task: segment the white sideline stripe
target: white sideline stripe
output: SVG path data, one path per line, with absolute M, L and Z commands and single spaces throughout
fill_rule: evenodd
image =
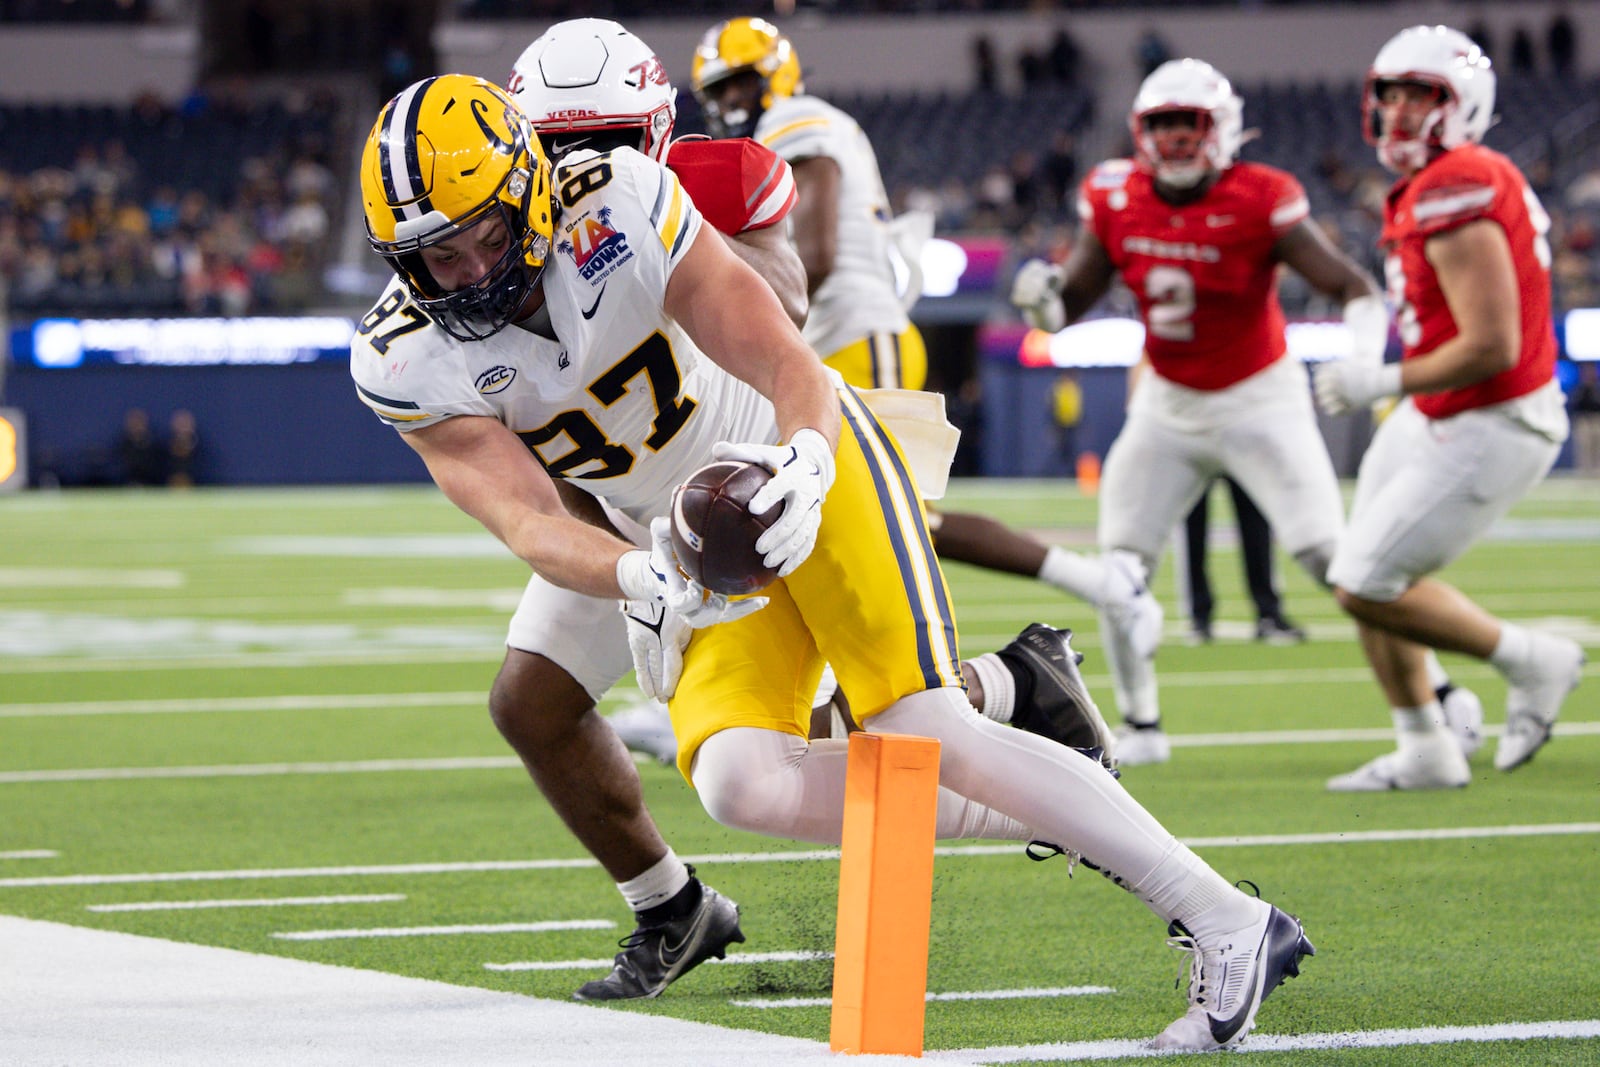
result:
M 318 877 L 402 876 L 440 873 L 515 872 L 536 870 L 597 868 L 598 864 L 593 858 L 582 858 L 306 868 L 247 869 L 117 874 L 91 874 L 0 878 L 0 888 L 18 888 Z M 1600 822 L 1328 832 L 1270 835 L 1184 838 L 1182 842 L 1192 848 L 1251 847 L 1274 845 L 1308 845 L 1600 834 Z M 708 854 L 681 857 L 687 862 L 698 864 L 724 864 L 835 861 L 840 857 L 837 849 L 799 851 Z M 935 847 L 935 856 L 972 857 L 1020 854 L 1021 842 L 1003 844 Z
M 1394 740 L 1393 728 L 1367 728 L 1363 729 L 1290 730 L 1247 731 L 1226 733 L 1168 734 L 1172 747 L 1217 747 L 1286 744 L 1316 744 Z M 1564 737 L 1600 735 L 1600 722 L 1558 722 L 1554 728 L 1555 735 Z M 1484 736 L 1496 737 L 1504 732 L 1503 724 L 1484 724 L 1479 730 Z
M 939 993 L 926 993 L 925 998 L 927 1002 L 1050 998 L 1109 994 L 1117 992 L 1112 986 L 1076 986 L 1070 987 Z M 761 1009 L 772 1009 L 829 1006 L 833 1003 L 831 997 L 809 998 L 760 998 L 732 1000 L 731 1005 Z M 971 1054 L 982 1055 L 982 1050 L 972 1050 Z
M 787 951 L 781 952 L 729 954 L 725 959 L 712 958 L 702 964 L 746 965 L 779 962 L 806 962 L 833 959 L 833 953 L 818 951 Z M 610 958 L 555 961 L 520 961 L 504 963 L 487 962 L 483 965 L 486 970 L 501 972 L 514 972 L 589 969 L 611 966 L 615 961 Z
M 36 849 L 38 850 L 19 850 L 0 852 L 0 860 L 46 859 L 59 857 L 59 853 L 54 850 Z
M 518 758 L 496 756 L 356 761 L 244 764 L 200 766 L 64 769 L 59 770 L 13 771 L 0 773 L 0 784 L 76 781 L 148 779 L 178 779 L 263 776 L 471 770 L 495 770 L 523 767 Z
M 1582 1039 L 1600 1037 L 1600 1019 L 1522 1023 L 1284 1035 L 1252 1034 L 1234 1051 L 1239 1054 L 1366 1048 L 1382 1048 L 1474 1042 L 1521 1041 L 1547 1039 Z M 1149 1048 L 1147 1040 L 1114 1040 L 952 1050 L 930 1050 L 923 1053 L 928 1059 L 967 1063 L 977 1057 L 983 1064 L 1167 1057 L 1183 1054 Z
M 50 769 L 0 772 L 0 785 L 49 782 L 225 777 L 476 770 L 498 770 L 523 767 L 519 759 L 509 756 L 467 757 L 160 767 Z M 1391 728 L 1278 730 L 1201 734 L 1168 734 L 1174 747 L 1215 747 L 1286 744 L 1390 741 L 1394 735 Z M 1600 722 L 1557 723 L 1555 730 L 1557 737 L 1600 736 Z M 1504 732 L 1501 724 L 1489 724 L 1481 732 L 1490 737 Z
M 27 659 L 0 657 L 0 674 L 79 674 L 91 672 L 110 672 L 237 669 L 242 668 L 280 669 L 335 665 L 364 665 L 499 662 L 504 656 L 503 649 L 490 643 L 483 648 L 435 650 L 422 648 L 384 653 L 370 650 L 303 652 L 220 653 L 209 655 L 140 656 L 109 659 L 65 657 Z
M 277 932 L 270 934 L 275 939 L 294 941 L 316 941 L 373 938 L 399 938 L 429 936 L 446 936 L 468 934 L 537 933 L 573 930 L 615 929 L 615 922 L 608 920 L 569 920 L 494 924 L 470 924 L 390 928 L 342 929 Z
M 344 967 L 0 916 L 0 938 L 7 965 L 0 968 L 0 1003 L 5 1003 L 4 1063 L 13 1065 L 116 1063 L 117 1067 L 345 1067 L 352 1064 L 422 1067 L 467 1063 L 480 1067 L 587 1067 L 648 1062 L 653 1067 L 839 1067 L 826 1042 L 788 1037 Z M 874 1056 L 873 1067 L 916 1067 L 921 1058 Z
M 186 575 L 181 571 L 158 569 L 128 570 L 110 569 L 22 567 L 0 567 L 0 588 L 98 588 L 105 587 L 167 589 L 183 587 Z
M 335 904 L 396 902 L 407 899 L 404 894 L 383 894 L 315 896 L 272 898 L 134 902 L 117 904 L 87 905 L 86 911 L 99 913 L 160 911 L 248 907 L 308 906 Z
M 120 714 L 206 713 L 414 707 L 448 707 L 487 704 L 487 693 L 483 691 L 417 692 L 382 694 L 344 694 L 149 700 L 112 700 L 0 704 L 0 718 L 45 717 Z

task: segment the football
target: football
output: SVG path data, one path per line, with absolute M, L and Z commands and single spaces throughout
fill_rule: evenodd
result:
M 693 473 L 676 492 L 671 518 L 671 538 L 680 566 L 689 577 L 714 592 L 726 595 L 753 594 L 771 583 L 777 576 L 776 569 L 766 567 L 754 546 L 758 538 L 778 519 L 784 507 L 781 502 L 758 516 L 748 510 L 748 501 L 773 475 L 762 465 L 742 462 L 714 462 Z

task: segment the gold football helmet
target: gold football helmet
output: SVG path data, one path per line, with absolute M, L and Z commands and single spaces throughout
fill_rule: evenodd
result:
M 776 100 L 804 92 L 800 63 L 791 42 L 771 23 L 761 18 L 741 17 L 719 23 L 705 33 L 693 56 L 691 68 L 691 86 L 705 113 L 708 127 L 719 137 L 749 136 L 761 114 Z M 759 106 L 741 107 L 725 110 L 712 87 L 747 72 L 753 73 L 760 82 Z
M 549 251 L 553 222 L 549 167 L 529 122 L 501 89 L 478 77 L 453 74 L 422 79 L 402 91 L 383 107 L 366 143 L 360 173 L 369 242 L 402 279 L 419 308 L 450 335 L 462 340 L 482 340 L 513 322 L 541 277 Z M 510 236 L 504 256 L 481 279 L 464 288 L 446 292 L 431 275 L 420 250 L 464 232 L 492 218 L 498 218 Z

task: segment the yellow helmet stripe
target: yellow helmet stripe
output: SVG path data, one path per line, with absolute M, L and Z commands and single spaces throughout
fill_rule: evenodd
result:
M 418 218 L 434 210 L 424 188 L 417 148 L 418 123 L 424 96 L 437 77 L 430 77 L 413 84 L 392 100 L 380 121 L 381 129 L 379 140 L 379 167 L 386 198 L 397 222 Z

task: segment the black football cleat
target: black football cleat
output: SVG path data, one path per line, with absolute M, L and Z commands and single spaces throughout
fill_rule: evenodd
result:
M 573 999 L 581 1001 L 606 1001 L 657 997 L 676 979 L 708 958 L 725 959 L 728 944 L 745 940 L 739 925 L 739 906 L 702 882 L 700 902 L 693 911 L 681 918 L 654 925 L 641 925 L 619 943 L 623 950 L 615 956 L 613 971 L 605 977 L 586 983 L 573 993 Z
M 1068 629 L 1057 629 L 1038 622 L 1029 625 L 996 655 L 1023 671 L 1031 683 L 1031 692 L 1026 700 L 1020 700 L 1011 718 L 1014 726 L 1082 751 L 1099 750 L 1093 754 L 1107 769 L 1115 769 L 1115 737 L 1089 693 L 1078 667 L 1084 656 L 1071 647 L 1072 632 Z

